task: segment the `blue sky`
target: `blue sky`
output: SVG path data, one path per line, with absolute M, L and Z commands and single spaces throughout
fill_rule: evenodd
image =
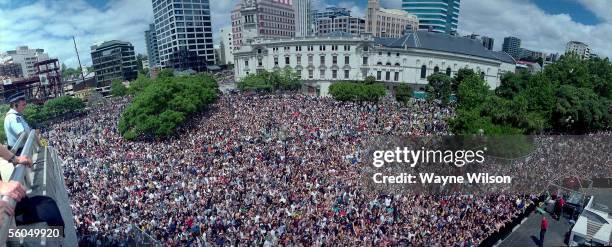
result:
M 57 57 L 68 65 L 73 67 L 77 64 L 71 37 L 76 36 L 81 59 L 86 65 L 91 65 L 90 46 L 95 43 L 107 40 L 116 39 L 132 42 L 135 46 L 137 52 L 146 54 L 144 33 L 152 19 L 151 0 L 0 0 L 0 52 L 13 49 L 20 44 L 45 49 L 51 57 Z M 528 49 L 563 53 L 566 42 L 576 40 L 590 44 L 595 53 L 605 56 L 612 56 L 612 46 L 608 45 L 612 36 L 612 0 L 461 0 L 461 10 L 459 22 L 459 34 L 469 34 L 474 33 L 495 38 L 495 49 L 500 49 L 504 36 L 515 36 L 521 38 L 523 46 Z M 210 0 L 215 41 L 217 29 L 230 25 L 229 16 L 231 10 L 240 0 Z M 312 0 L 314 8 L 323 8 L 327 6 L 339 6 L 351 9 L 354 15 L 363 16 L 368 0 Z M 401 0 L 381 0 L 383 8 L 401 8 Z

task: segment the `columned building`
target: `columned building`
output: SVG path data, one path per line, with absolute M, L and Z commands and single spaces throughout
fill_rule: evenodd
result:
M 184 54 L 184 52 L 176 53 L 180 50 L 194 51 L 199 56 L 208 64 L 214 64 L 215 60 L 210 9 L 209 0 L 181 1 L 152 0 L 154 19 L 155 33 L 158 45 L 160 65 L 163 67 L 168 67 L 170 57 L 179 54 Z
M 499 86 L 501 76 L 506 72 L 514 72 L 516 65 L 515 59 L 505 53 L 487 50 L 479 41 L 440 33 L 417 31 L 398 38 L 375 38 L 368 34 L 357 36 L 342 36 L 312 37 L 285 39 L 257 39 L 248 46 L 244 46 L 234 53 L 235 59 L 235 78 L 239 80 L 250 74 L 266 71 L 280 70 L 287 67 L 296 71 L 302 80 L 309 84 L 323 83 L 328 85 L 336 81 L 363 80 L 368 76 L 374 76 L 377 81 L 393 84 L 406 83 L 418 89 L 423 89 L 428 84 L 427 76 L 437 72 L 453 76 L 462 68 L 472 69 L 483 77 L 492 89 Z
M 460 7 L 460 0 L 402 0 L 402 9 L 417 16 L 419 20 L 419 30 L 429 30 L 434 32 L 438 32 L 450 34 L 455 34 L 458 26 Z
M 368 5 L 366 15 L 366 32 L 371 34 L 375 37 L 400 37 L 404 35 L 407 30 L 413 32 L 418 29 L 419 23 L 417 16 L 410 14 L 405 11 L 393 9 L 385 9 L 380 6 L 379 0 L 368 0 Z

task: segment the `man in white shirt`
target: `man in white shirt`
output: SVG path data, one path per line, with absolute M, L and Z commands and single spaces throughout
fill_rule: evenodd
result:
M 27 122 L 22 114 L 27 105 L 24 93 L 18 92 L 8 97 L 8 102 L 11 108 L 6 114 L 4 122 L 4 128 L 7 139 L 7 144 L 10 150 L 15 145 L 20 134 L 24 132 L 28 133 L 31 129 Z

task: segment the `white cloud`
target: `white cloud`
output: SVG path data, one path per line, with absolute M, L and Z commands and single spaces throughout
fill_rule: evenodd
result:
M 566 14 L 551 15 L 546 13 L 533 4 L 526 0 L 501 0 L 491 1 L 463 0 L 461 4 L 461 10 L 459 22 L 459 32 L 465 34 L 474 33 L 495 38 L 495 46 L 499 51 L 503 42 L 503 38 L 507 36 L 515 36 L 522 39 L 522 47 L 529 49 L 563 53 L 567 42 L 571 40 L 581 41 L 590 45 L 595 53 L 607 56 L 612 56 L 612 48 L 607 44 L 612 38 L 612 26 L 609 22 L 591 26 L 581 24 L 573 20 Z M 587 3 L 591 0 L 583 0 Z

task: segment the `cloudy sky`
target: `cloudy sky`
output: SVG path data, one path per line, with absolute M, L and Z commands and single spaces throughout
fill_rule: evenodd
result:
M 91 65 L 90 46 L 97 42 L 115 39 L 133 42 L 138 53 L 146 54 L 144 33 L 152 19 L 152 11 L 151 0 L 0 0 L 0 52 L 14 49 L 19 45 L 45 49 L 51 57 L 57 57 L 63 62 L 70 66 L 76 67 L 77 63 L 71 36 L 75 36 L 82 62 L 87 65 Z M 462 0 L 458 31 L 462 34 L 477 33 L 495 38 L 495 49 L 500 50 L 503 37 L 512 35 L 521 38 L 524 48 L 549 52 L 563 52 L 565 43 L 570 40 L 577 40 L 589 44 L 595 53 L 604 56 L 612 56 L 612 16 L 612 0 Z M 217 42 L 216 32 L 222 27 L 230 25 L 229 16 L 230 11 L 239 0 L 210 0 L 215 41 Z M 323 8 L 327 6 L 339 6 L 351 9 L 354 15 L 363 16 L 368 0 L 312 0 L 314 8 Z M 383 7 L 392 8 L 401 8 L 401 0 L 382 0 Z

